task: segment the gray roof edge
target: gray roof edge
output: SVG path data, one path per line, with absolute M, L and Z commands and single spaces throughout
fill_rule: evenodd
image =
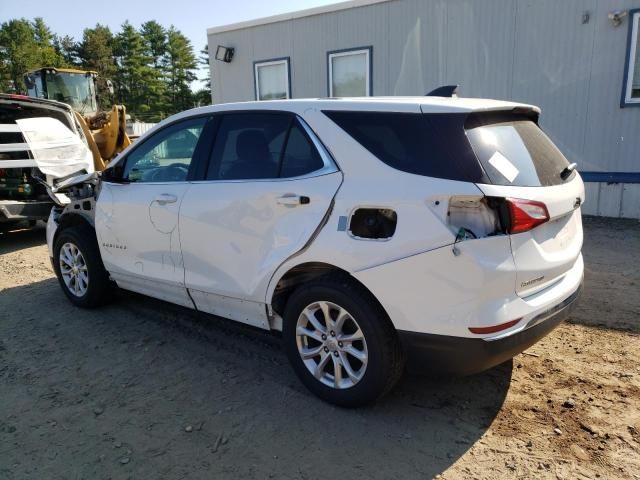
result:
M 317 7 L 281 14 L 245 21 L 209 28 L 207 30 L 207 35 L 215 34 L 269 24 L 312 16 L 340 11 L 392 1 L 394 0 L 349 0 L 343 2 Z

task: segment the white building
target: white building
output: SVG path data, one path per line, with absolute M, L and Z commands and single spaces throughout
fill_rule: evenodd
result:
M 441 85 L 460 84 L 459 96 L 507 99 L 535 104 L 542 108 L 541 124 L 570 160 L 576 162 L 587 184 L 586 213 L 606 216 L 640 218 L 640 8 L 640 0 L 354 0 L 348 2 L 209 29 L 208 36 L 214 103 L 260 99 L 363 95 L 422 95 Z

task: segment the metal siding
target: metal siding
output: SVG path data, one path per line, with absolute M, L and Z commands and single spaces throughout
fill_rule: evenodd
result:
M 628 18 L 617 28 L 606 18 L 609 12 L 620 9 L 629 9 L 640 4 L 639 0 L 627 1 L 612 1 L 599 1 L 592 19 L 596 27 L 591 76 L 591 94 L 586 100 L 589 106 L 589 115 L 585 131 L 585 153 L 581 168 L 585 170 L 616 171 L 640 171 L 640 108 L 620 108 L 620 97 L 622 89 L 628 27 Z
M 365 7 L 356 8 L 334 14 L 336 23 L 337 35 L 329 40 L 330 50 L 338 50 L 359 47 L 372 47 L 372 62 L 373 68 L 372 89 L 374 95 L 381 95 L 387 92 L 388 73 L 387 62 L 389 54 L 388 30 L 389 26 L 388 18 L 389 2 Z
M 304 18 L 292 21 L 292 27 L 293 37 L 291 49 L 292 55 L 292 68 L 295 73 L 294 88 L 296 98 L 326 97 L 326 79 L 327 75 L 326 58 L 326 51 L 331 49 L 330 40 L 336 37 L 337 33 L 336 14 L 329 14 Z
M 619 107 L 625 58 L 628 18 L 617 28 L 607 17 L 609 12 L 640 7 L 638 0 L 484 0 L 392 0 L 387 2 L 209 35 L 210 53 L 214 55 L 217 44 L 236 47 L 236 56 L 230 65 L 212 60 L 213 97 L 215 103 L 254 99 L 253 62 L 260 59 L 290 56 L 293 98 L 327 96 L 327 51 L 363 46 L 373 46 L 373 95 L 420 95 L 442 84 L 459 83 L 461 95 L 510 99 L 538 105 L 542 108 L 541 125 L 571 161 L 576 161 L 582 171 L 638 172 L 640 156 L 640 109 Z M 588 195 L 596 197 L 585 205 L 585 211 L 607 215 L 631 215 L 640 208 L 627 202 L 637 202 L 636 189 L 606 184 L 587 185 Z M 589 22 L 582 24 L 582 14 L 590 13 Z
M 389 16 L 388 57 L 385 70 L 388 77 L 387 90 L 375 92 L 381 95 L 422 95 L 443 84 L 446 74 L 446 0 L 431 1 L 415 0 L 399 0 L 389 4 Z M 379 62 L 374 68 L 374 78 L 380 66 Z
M 640 219 L 640 184 L 623 184 L 622 202 L 620 217 L 633 218 Z
M 254 67 L 253 62 L 277 58 L 289 57 L 293 41 L 292 26 L 291 22 L 281 22 L 252 28 L 253 50 L 253 56 L 251 68 L 249 74 L 252 80 L 253 90 L 251 100 L 255 99 L 255 86 Z M 294 79 L 294 66 L 290 60 L 291 95 L 294 99 L 296 96 L 295 87 L 296 83 Z M 254 30 L 259 29 L 259 31 Z
M 619 217 L 621 208 L 622 190 L 623 184 L 618 183 L 614 184 L 601 183 L 600 185 L 598 208 L 598 215 L 609 217 Z
M 220 34 L 210 36 L 210 54 L 212 58 L 213 86 L 213 95 L 215 103 L 225 103 L 229 102 L 253 100 L 254 96 L 253 63 L 255 59 L 253 49 L 253 29 L 247 29 L 220 33 Z M 235 48 L 234 57 L 230 63 L 221 62 L 214 59 L 216 46 L 221 45 Z M 220 96 L 215 92 L 216 88 L 220 90 Z
M 582 213 L 588 215 L 598 215 L 599 190 L 599 183 L 585 183 L 585 201 L 581 209 Z
M 593 10 L 595 0 L 565 0 L 561 2 L 554 0 L 521 0 L 517 2 L 516 37 L 514 54 L 513 99 L 538 105 L 542 108 L 541 125 L 570 160 L 578 163 L 580 168 L 585 168 L 583 161 L 584 130 L 587 113 L 586 99 L 588 94 L 589 75 L 595 18 L 586 24 L 582 24 L 582 13 L 586 10 Z
M 450 2 L 447 7 L 447 28 L 446 43 L 447 47 L 445 84 L 461 84 L 460 93 L 463 96 L 507 99 L 511 97 L 511 87 L 514 58 L 514 30 L 516 18 L 516 3 L 512 0 L 486 0 L 479 2 L 472 0 Z

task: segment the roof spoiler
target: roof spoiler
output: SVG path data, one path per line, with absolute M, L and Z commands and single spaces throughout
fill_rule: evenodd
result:
M 457 92 L 459 85 L 444 85 L 446 86 L 441 86 L 431 91 L 424 96 L 450 97 L 458 97 Z

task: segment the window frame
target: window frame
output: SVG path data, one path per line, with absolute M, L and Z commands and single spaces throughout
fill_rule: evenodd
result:
M 282 64 L 285 65 L 287 82 L 286 89 L 286 95 L 285 99 L 291 99 L 291 74 L 290 57 L 282 57 L 262 60 L 254 61 L 253 63 L 254 85 L 255 101 L 267 101 L 260 99 L 259 82 L 259 67 L 278 65 Z
M 625 60 L 625 66 L 621 99 L 621 108 L 630 107 L 640 107 L 640 97 L 634 98 L 631 95 L 633 83 L 633 78 L 636 67 L 636 62 L 640 62 L 640 52 L 636 51 L 640 34 L 640 8 L 629 10 L 629 23 L 627 41 L 627 46 Z
M 371 45 L 367 46 L 356 47 L 330 51 L 327 52 L 327 97 L 334 98 L 333 91 L 332 73 L 333 75 L 332 59 L 336 57 L 355 55 L 365 53 L 367 61 L 365 72 L 366 74 L 366 93 L 365 97 L 373 96 L 373 47 Z
M 127 153 L 104 171 L 114 172 L 105 176 L 103 171 L 102 179 L 107 183 L 139 185 L 170 184 L 190 182 L 199 175 L 198 171 L 199 165 L 201 165 L 205 156 L 208 161 L 208 152 L 212 149 L 211 134 L 211 130 L 213 126 L 214 114 L 210 113 L 207 113 L 179 118 L 158 128 L 151 129 L 145 136 L 133 144 Z M 195 148 L 186 179 L 179 182 L 133 182 L 123 178 L 124 170 L 128 161 L 130 156 L 150 141 L 167 131 L 182 123 L 198 119 L 204 118 L 205 122 L 201 133 Z
M 213 128 L 209 135 L 210 141 L 205 153 L 199 160 L 199 164 L 197 173 L 191 183 L 243 183 L 266 182 L 281 182 L 292 181 L 316 177 L 338 172 L 340 169 L 327 148 L 303 118 L 294 112 L 286 110 L 270 109 L 243 109 L 241 110 L 230 110 L 218 111 L 214 113 L 212 118 Z M 323 162 L 323 167 L 303 175 L 295 177 L 282 177 L 251 179 L 206 179 L 215 143 L 218 139 L 218 135 L 223 116 L 235 114 L 284 114 L 290 116 L 294 122 L 296 119 L 302 127 L 305 134 L 316 149 Z

